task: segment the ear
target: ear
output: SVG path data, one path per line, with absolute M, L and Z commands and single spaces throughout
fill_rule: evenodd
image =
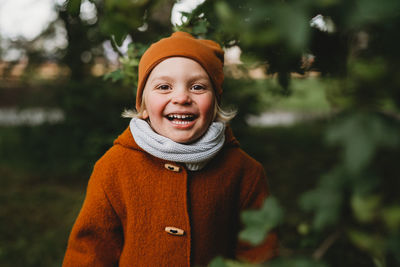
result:
M 149 117 L 148 113 L 146 109 L 144 109 L 142 113 L 142 115 L 143 119 L 147 119 Z

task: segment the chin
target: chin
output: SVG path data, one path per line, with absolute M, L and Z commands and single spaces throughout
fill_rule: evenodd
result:
M 175 136 L 169 139 L 173 140 L 175 142 L 183 144 L 186 144 L 191 143 L 197 140 L 199 138 L 191 137 L 179 137 Z
M 196 140 L 188 139 L 178 139 L 174 138 L 176 139 L 170 139 L 177 143 L 186 144 L 192 143 L 192 142 Z

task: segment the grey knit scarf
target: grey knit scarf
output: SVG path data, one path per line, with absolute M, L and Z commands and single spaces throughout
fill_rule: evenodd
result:
M 130 130 L 137 144 L 145 151 L 154 156 L 165 160 L 184 163 L 189 170 L 194 171 L 202 169 L 207 163 L 211 159 L 217 154 L 224 144 L 225 138 L 224 132 L 225 128 L 224 124 L 220 122 L 213 122 L 203 136 L 195 142 L 191 144 L 183 144 L 175 142 L 168 138 L 158 134 L 153 130 L 147 122 L 141 119 L 133 118 L 130 122 Z

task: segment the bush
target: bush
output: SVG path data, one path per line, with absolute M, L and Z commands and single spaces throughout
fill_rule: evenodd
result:
M 60 123 L 54 124 L 47 123 L 39 126 L 23 126 L 3 129 L 1 135 L 3 140 L 8 140 L 3 142 L 0 151 L 2 165 L 6 164 L 20 170 L 34 173 L 43 179 L 51 179 L 65 177 L 72 179 L 77 175 L 89 175 L 95 161 L 111 146 L 113 141 L 128 125 L 129 121 L 120 117 L 124 108 L 132 107 L 134 100 L 131 90 L 127 88 L 122 88 L 99 79 L 81 82 L 70 82 L 57 88 L 53 105 L 57 106 L 64 112 L 65 120 Z

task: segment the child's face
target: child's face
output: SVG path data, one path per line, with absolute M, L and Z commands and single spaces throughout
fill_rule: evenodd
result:
M 155 67 L 150 74 L 146 83 L 143 94 L 145 104 L 145 108 L 143 112 L 143 118 L 150 120 L 151 127 L 159 134 L 179 143 L 191 143 L 200 137 L 205 133 L 213 119 L 215 106 L 215 96 L 212 84 L 206 71 L 194 60 L 182 57 L 173 57 L 164 60 Z

